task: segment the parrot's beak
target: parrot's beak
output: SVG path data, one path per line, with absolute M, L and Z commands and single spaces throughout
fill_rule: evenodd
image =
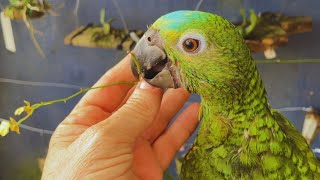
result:
M 142 77 L 149 83 L 154 86 L 165 89 L 166 88 L 179 88 L 181 84 L 176 72 L 176 68 L 172 65 L 171 61 L 168 57 L 163 47 L 163 43 L 161 38 L 159 32 L 151 29 L 147 31 L 137 44 L 132 52 L 135 56 L 139 63 L 141 67 Z M 131 60 L 131 67 L 133 74 L 137 77 L 139 76 L 137 68 L 133 60 Z

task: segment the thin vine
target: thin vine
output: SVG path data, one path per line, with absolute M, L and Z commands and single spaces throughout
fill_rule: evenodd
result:
M 15 118 L 11 117 L 10 116 L 9 120 L 0 118 L 2 119 L 2 120 L 0 124 L 0 134 L 1 136 L 5 136 L 11 131 L 15 132 L 20 135 L 20 128 L 19 126 L 33 115 L 33 114 L 38 108 L 48 106 L 57 103 L 66 103 L 71 99 L 75 98 L 75 97 L 92 90 L 98 89 L 105 88 L 116 85 L 123 85 L 127 84 L 131 85 L 135 85 L 139 82 L 138 81 L 132 82 L 123 81 L 125 82 L 117 82 L 100 86 L 93 87 L 89 88 L 82 88 L 77 92 L 71 95 L 64 98 L 48 101 L 36 103 L 32 105 L 29 101 L 24 101 L 25 105 L 16 109 L 14 113 L 15 116 L 20 116 L 23 114 L 25 115 L 21 118 L 16 120 Z M 135 54 L 134 54 L 130 52 L 133 61 L 137 69 L 137 71 L 139 75 L 139 80 L 142 75 L 141 74 L 141 67 L 138 60 L 136 58 Z

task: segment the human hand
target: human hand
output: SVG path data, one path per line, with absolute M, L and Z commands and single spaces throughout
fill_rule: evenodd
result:
M 189 97 L 189 93 L 182 89 L 168 89 L 164 95 L 162 90 L 152 86 L 143 81 L 135 87 L 131 85 L 117 85 L 105 88 L 89 91 L 80 101 L 72 111 L 56 129 L 51 139 L 42 177 L 42 179 L 146 179 L 160 180 L 163 176 L 163 173 L 173 159 L 175 154 L 194 131 L 198 122 L 197 118 L 199 105 L 198 103 L 191 104 L 175 121 L 167 130 L 166 127 L 175 115 L 180 109 Z M 128 55 L 124 60 L 106 73 L 94 86 L 99 86 L 116 82 L 125 81 L 134 81 L 135 79 L 130 70 L 130 58 Z

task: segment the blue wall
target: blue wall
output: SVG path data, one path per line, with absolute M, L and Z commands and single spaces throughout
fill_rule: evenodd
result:
M 76 0 L 61 1 L 52 1 L 59 16 L 55 17 L 49 16 L 33 21 L 34 26 L 45 34 L 38 39 L 48 58 L 43 59 L 37 54 L 25 25 L 21 22 L 13 22 L 13 28 L 18 52 L 14 54 L 5 50 L 3 41 L 2 32 L 0 36 L 0 117 L 9 117 L 17 107 L 22 105 L 23 100 L 28 100 L 32 102 L 36 102 L 65 97 L 77 91 L 75 89 L 69 88 L 34 86 L 14 84 L 1 82 L 1 78 L 5 78 L 28 81 L 62 83 L 80 86 L 90 86 L 105 72 L 126 55 L 122 52 L 108 49 L 93 49 L 65 46 L 62 39 L 78 25 L 84 25 L 90 22 L 99 22 L 99 12 L 102 7 L 106 8 L 107 18 L 115 17 L 119 19 L 119 16 L 111 1 L 80 0 L 79 17 L 74 16 L 72 12 Z M 269 0 L 259 1 L 249 0 L 245 1 L 223 0 L 216 1 L 212 0 L 205 0 L 200 10 L 212 12 L 222 15 L 232 21 L 239 20 L 239 8 L 243 7 L 247 9 L 252 8 L 258 12 L 263 11 L 280 11 L 292 15 L 301 15 L 312 16 L 314 21 L 313 32 L 294 36 L 289 39 L 289 45 L 277 50 L 279 59 L 301 59 L 320 58 L 320 25 L 320 0 Z M 320 64 L 313 63 L 303 64 L 263 64 L 257 65 L 265 83 L 271 105 L 275 108 L 319 106 L 320 98 Z M 22 130 L 21 135 L 11 134 L 7 137 L 0 139 L 0 179 L 18 179 L 13 169 L 34 157 L 45 156 L 50 136 L 33 132 Z M 126 0 L 117 0 L 131 29 L 144 29 L 160 16 L 171 11 L 182 9 L 194 9 L 198 0 L 162 0 L 158 1 L 152 0 L 138 0 L 134 1 Z M 38 110 L 26 125 L 52 130 L 62 121 L 79 99 L 78 97 L 67 104 L 55 105 Z M 297 111 L 284 113 L 294 124 L 297 128 L 301 129 L 305 112 Z M 199 101 L 198 96 L 193 96 L 189 101 Z M 259 60 L 264 58 L 260 53 L 254 57 Z M 320 141 L 318 137 L 314 146 L 320 146 Z M 115 26 L 121 27 L 121 21 L 116 21 Z M 6 4 L 1 0 L 2 5 Z M 63 4 L 64 8 L 59 8 Z

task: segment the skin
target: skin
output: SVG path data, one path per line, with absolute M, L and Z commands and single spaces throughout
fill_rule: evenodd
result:
M 44 168 L 42 179 L 152 179 L 159 180 L 163 178 L 163 173 L 178 150 L 195 130 L 198 122 L 197 118 L 198 114 L 199 104 L 195 103 L 191 104 L 173 123 L 170 127 L 166 129 L 167 125 L 177 113 L 189 97 L 189 93 L 182 89 L 171 89 L 165 92 L 142 81 L 135 87 L 128 85 L 119 85 L 88 92 L 65 119 L 60 124 L 55 131 L 50 142 L 49 149 Z M 97 86 L 122 81 L 135 81 L 130 69 L 129 55 L 127 57 L 101 77 L 101 79 L 93 86 Z

